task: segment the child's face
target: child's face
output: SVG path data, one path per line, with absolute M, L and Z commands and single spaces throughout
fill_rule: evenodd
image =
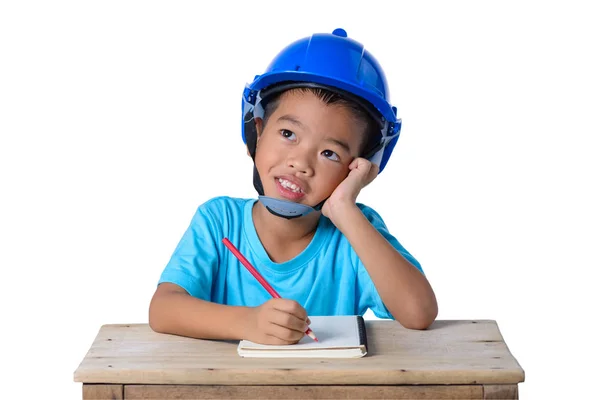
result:
M 326 199 L 349 174 L 349 165 L 359 154 L 364 127 L 356 123 L 349 110 L 337 105 L 327 105 L 312 93 L 292 90 L 283 94 L 277 108 L 268 119 L 266 126 L 262 126 L 262 120 L 257 120 L 257 129 L 259 133 L 255 158 L 255 164 L 260 176 L 265 194 L 270 197 L 281 198 L 313 206 Z

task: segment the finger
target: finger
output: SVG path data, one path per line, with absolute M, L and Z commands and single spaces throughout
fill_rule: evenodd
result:
M 298 318 L 297 316 L 288 313 L 284 311 L 276 310 L 270 316 L 269 321 L 272 323 L 287 329 L 293 330 L 301 333 L 305 332 L 308 327 L 306 322 L 306 318 Z
M 356 171 L 354 175 L 361 176 L 364 181 L 369 178 L 373 170 L 374 164 L 365 159 L 359 158 L 355 159 L 356 163 L 355 165 L 351 165 L 350 172 Z
M 297 302 L 293 300 L 287 299 L 274 299 L 277 300 L 272 303 L 273 308 L 277 310 L 282 311 L 295 316 L 300 320 L 305 321 L 307 317 L 306 310 Z
M 365 186 L 372 182 L 377 176 L 379 171 L 379 167 L 375 164 L 367 160 L 363 159 L 359 165 L 356 169 L 361 172 L 362 179 L 364 186 Z
M 274 336 L 266 334 L 266 336 L 265 334 L 266 340 L 263 344 L 274 345 L 290 345 L 298 343 L 298 342 L 300 340 L 290 341 L 283 340 Z
M 310 326 L 311 322 L 310 318 L 307 317 L 306 322 L 308 326 L 309 324 Z
M 377 176 L 379 172 L 379 167 L 376 165 L 372 163 L 371 164 L 371 168 L 368 175 L 367 184 L 371 183 Z
M 287 343 L 295 343 L 304 337 L 304 332 L 300 332 L 296 330 L 289 329 L 285 327 L 272 323 L 268 330 L 267 334 Z
M 379 170 L 379 166 L 373 163 L 371 163 L 371 172 L 375 178 L 378 174 L 380 169 Z

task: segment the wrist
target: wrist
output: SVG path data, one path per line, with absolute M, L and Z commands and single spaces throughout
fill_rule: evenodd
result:
M 230 316 L 233 317 L 229 320 L 232 322 L 230 326 L 230 332 L 232 336 L 237 339 L 247 339 L 249 332 L 249 316 L 251 313 L 251 307 L 241 306 L 233 306 L 234 313 Z
M 349 225 L 350 220 L 351 220 L 362 214 L 355 202 L 342 202 L 330 205 L 329 214 L 329 218 L 336 227 L 343 232 L 346 226 Z

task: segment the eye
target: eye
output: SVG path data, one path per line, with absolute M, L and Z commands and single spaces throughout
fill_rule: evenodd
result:
M 294 140 L 296 136 L 294 133 L 289 130 L 285 129 L 281 129 L 283 130 L 280 130 L 280 134 L 285 138 L 289 140 Z
M 324 150 L 322 153 L 324 156 L 333 161 L 340 161 L 340 157 L 334 152 L 330 150 Z

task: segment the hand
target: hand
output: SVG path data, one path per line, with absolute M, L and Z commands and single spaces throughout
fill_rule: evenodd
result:
M 263 344 L 280 345 L 285 345 L 294 344 L 301 340 L 310 323 L 306 311 L 300 304 L 293 300 L 277 298 L 274 298 L 257 307 L 251 308 L 248 317 L 247 328 L 245 338 L 254 342 Z
M 358 157 L 353 160 L 349 166 L 350 171 L 348 175 L 336 188 L 324 204 L 321 211 L 327 217 L 335 223 L 336 214 L 346 206 L 355 206 L 357 197 L 360 191 L 377 177 L 379 171 L 378 166 L 363 158 Z

